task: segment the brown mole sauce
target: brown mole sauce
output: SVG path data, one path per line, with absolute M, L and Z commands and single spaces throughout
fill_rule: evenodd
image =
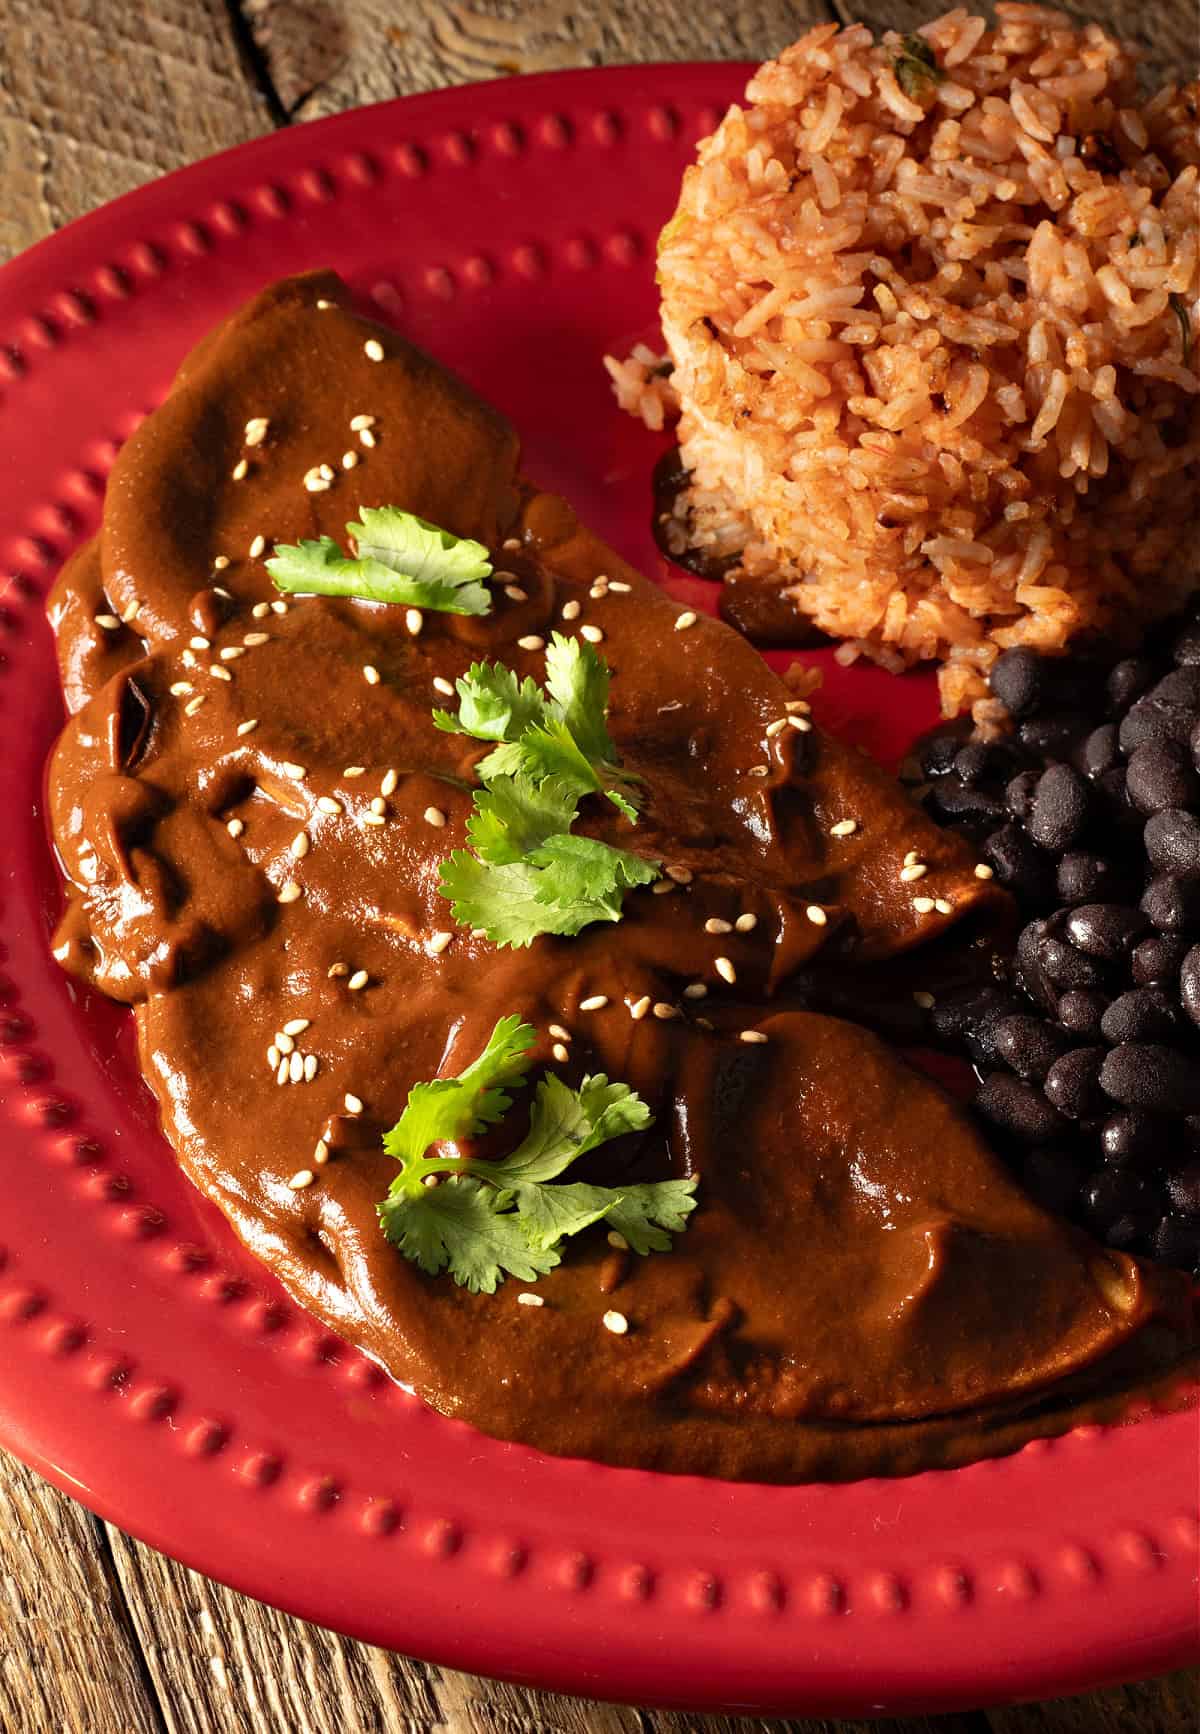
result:
M 135 1009 L 142 1065 L 183 1168 L 301 1303 L 444 1413 L 549 1451 L 673 1471 L 785 1481 L 898 1473 L 1000 1451 L 1089 1415 L 1125 1413 L 1151 1376 L 1177 1363 L 1191 1332 L 1186 1280 L 1103 1248 L 1032 1204 L 954 1102 L 867 1027 L 905 1037 L 915 984 L 987 966 L 1008 902 L 877 767 L 820 730 L 767 733 L 792 696 L 741 637 L 712 620 L 674 631 L 677 608 L 518 472 L 517 440 L 503 419 L 401 338 L 351 316 L 338 280 L 326 275 L 277 284 L 206 340 L 113 469 L 101 537 L 65 569 L 51 604 L 70 719 L 50 764 L 51 820 L 70 895 L 54 947 L 63 964 Z M 527 1308 L 513 1279 L 487 1297 L 426 1276 L 384 1240 L 375 1212 L 395 1169 L 379 1145 L 414 1082 L 462 1069 L 507 1012 L 538 1028 L 537 1066 L 550 1063 L 551 1022 L 571 1030 L 567 1078 L 600 1069 L 640 1090 L 657 1116 L 652 1131 L 599 1152 L 591 1176 L 605 1181 L 696 1174 L 699 1208 L 668 1254 L 614 1253 L 600 1229 L 574 1240 Z M 647 794 L 637 828 L 598 802 L 584 828 L 683 870 L 684 885 L 630 895 L 622 923 L 505 951 L 458 929 L 437 889 L 439 860 L 465 843 L 478 744 L 432 728 L 435 688 L 484 655 L 541 678 L 544 658 L 517 641 L 559 626 L 565 602 L 578 599 L 612 668 L 611 731 Z M 396 504 L 489 544 L 497 569 L 490 617 L 427 614 L 414 636 L 401 609 L 318 597 L 277 602 L 257 546 L 327 533 L 339 538 L 362 505 Z M 929 866 L 918 886 L 900 879 L 910 850 Z M 357 414 L 375 416 L 371 448 L 349 428 Z M 325 462 L 333 483 L 310 493 L 302 478 Z M 292 1054 L 278 1053 L 277 1032 L 299 1018 Z M 914 909 L 916 890 L 942 901 L 950 913 Z M 610 1308 L 629 1320 L 623 1337 L 601 1326 Z M 133 623 L 104 631 L 95 616 L 129 614 Z M 247 445 L 246 425 L 264 416 L 266 437 Z M 643 998 L 672 1015 L 630 1015 Z

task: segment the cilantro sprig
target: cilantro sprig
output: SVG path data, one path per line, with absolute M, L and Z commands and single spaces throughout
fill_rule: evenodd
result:
M 508 1274 L 529 1282 L 560 1264 L 562 1242 L 603 1219 L 639 1254 L 668 1249 L 694 1207 L 695 1178 L 612 1187 L 559 1180 L 579 1157 L 616 1137 L 648 1129 L 654 1123 L 648 1107 L 632 1089 L 601 1074 L 586 1077 L 575 1091 L 554 1073 L 545 1073 L 537 1084 L 526 1137 L 501 1161 L 428 1154 L 429 1150 L 477 1134 L 502 1119 L 513 1103 L 509 1092 L 524 1083 L 535 1038 L 533 1029 L 514 1016 L 499 1020 L 481 1056 L 456 1077 L 415 1085 L 398 1123 L 384 1136 L 384 1148 L 401 1166 L 378 1210 L 385 1235 L 403 1254 L 432 1276 L 447 1270 L 459 1286 L 490 1295 Z
M 638 779 L 622 767 L 606 723 L 610 669 L 592 646 L 555 634 L 546 653 L 546 690 L 501 664 L 475 663 L 457 683 L 460 705 L 457 714 L 435 709 L 435 726 L 495 744 L 476 769 L 482 782 L 467 829 L 472 851 L 455 851 L 442 865 L 439 891 L 451 902 L 455 918 L 500 945 L 525 946 L 540 934 L 573 935 L 594 922 L 620 920 L 625 893 L 659 878 L 660 864 L 572 831 L 583 798 L 602 793 L 631 823 L 637 820 Z
M 920 34 L 908 34 L 901 38 L 901 51 L 895 58 L 893 63 L 897 82 L 903 91 L 911 100 L 922 101 L 931 94 L 933 88 L 944 80 L 945 75 L 938 63 L 932 45 Z
M 266 566 L 277 589 L 290 593 L 336 595 L 452 613 L 480 615 L 490 612 L 492 597 L 481 581 L 493 571 L 487 549 L 477 541 L 459 537 L 414 515 L 392 507 L 362 508 L 359 519 L 345 525 L 354 551 L 349 555 L 328 535 L 291 545 L 278 543 Z

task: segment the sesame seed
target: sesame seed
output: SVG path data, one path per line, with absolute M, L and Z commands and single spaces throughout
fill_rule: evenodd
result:
M 289 852 L 294 859 L 301 859 L 307 855 L 310 847 L 310 838 L 306 831 L 302 830 L 293 837 L 289 846 Z
M 899 877 L 902 882 L 909 883 L 917 881 L 926 875 L 929 867 L 924 863 L 918 861 L 902 867 Z
M 594 644 L 602 642 L 605 636 L 603 631 L 599 626 L 585 624 L 581 629 L 581 636 L 589 642 Z
M 328 310 L 335 306 L 333 302 L 327 299 L 320 298 L 315 303 L 316 310 Z
M 267 417 L 252 417 L 245 425 L 244 432 L 244 438 L 246 445 L 253 447 L 260 445 L 264 440 L 269 428 L 269 421 Z
M 708 990 L 707 983 L 696 981 L 684 986 L 683 993 L 685 998 L 692 1000 L 706 997 Z
M 732 931 L 732 924 L 722 918 L 712 917 L 705 921 L 704 932 L 711 934 L 726 934 Z
M 365 680 L 370 686 L 377 686 L 380 682 L 380 676 L 378 670 L 372 665 L 368 664 L 363 666 L 362 672 Z
M 690 610 L 686 610 L 676 617 L 674 624 L 674 630 L 678 632 L 689 629 L 697 623 L 698 617 L 697 612 Z
M 451 931 L 440 930 L 433 933 L 427 943 L 427 951 L 432 955 L 439 955 L 445 951 L 452 942 L 454 936 Z
M 708 1018 L 697 1016 L 692 1020 L 694 1026 L 707 1032 L 712 1032 L 715 1026 Z
M 629 1241 L 617 1231 L 611 1229 L 606 1236 L 607 1243 L 616 1250 L 629 1251 Z
M 628 594 L 632 592 L 632 585 L 624 581 L 616 580 L 609 580 L 609 588 L 615 593 L 624 594 Z
M 216 570 L 221 571 L 227 569 L 230 564 L 229 556 L 219 555 L 214 558 L 213 565 Z
M 530 1291 L 521 1291 L 516 1298 L 518 1304 L 528 1307 L 540 1308 L 545 1305 L 544 1297 Z
M 109 613 L 103 613 L 95 616 L 95 623 L 106 631 L 118 631 L 122 623 L 116 615 Z
M 235 465 L 230 475 L 234 481 L 239 481 L 245 478 L 248 472 L 248 462 L 245 458 L 241 458 Z
M 376 417 L 370 414 L 361 413 L 353 415 L 349 423 L 350 430 L 356 433 L 373 427 L 376 422 Z
M 446 823 L 446 816 L 444 812 L 436 807 L 430 806 L 425 809 L 423 816 L 426 823 L 435 828 L 443 828 Z
M 744 1029 L 739 1034 L 738 1040 L 744 1044 L 753 1045 L 765 1044 L 769 1038 L 764 1032 L 752 1029 Z
M 389 768 L 381 779 L 380 794 L 386 797 L 394 793 L 398 783 L 398 774 L 394 768 Z
M 511 600 L 515 602 L 522 602 L 528 599 L 528 592 L 518 584 L 513 583 L 504 585 L 504 593 Z
M 814 904 L 806 907 L 806 918 L 816 926 L 826 926 L 828 918 L 825 909 L 818 905 Z
M 140 610 L 141 605 L 140 601 L 135 599 L 122 612 L 120 618 L 123 624 L 131 624 L 136 618 Z
M 811 713 L 811 706 L 806 700 L 790 700 L 785 705 L 785 710 L 790 713 L 795 713 L 807 715 Z
M 919 851 L 911 850 L 904 855 L 903 865 L 908 866 L 917 863 L 920 859 Z
M 678 1018 L 680 1013 L 677 1007 L 667 1002 L 656 1002 L 652 1008 L 654 1017 L 661 1021 L 670 1021 Z
M 573 1039 L 570 1031 L 560 1024 L 556 1023 L 552 1023 L 547 1026 L 548 1034 L 553 1038 L 561 1041 L 568 1042 Z
M 622 1335 L 628 1331 L 628 1320 L 624 1314 L 615 1310 L 609 1310 L 603 1315 L 602 1322 L 605 1328 L 613 1334 Z
M 937 899 L 935 902 L 935 911 L 940 914 L 945 915 L 949 915 L 953 913 L 953 907 L 952 903 L 945 899 Z
M 581 611 L 581 603 L 575 598 L 565 603 L 561 611 L 561 616 L 564 621 L 573 621 L 579 618 Z
M 270 606 L 271 612 L 279 616 L 286 615 L 289 607 L 288 602 L 280 598 L 271 601 Z
M 189 649 L 185 649 L 181 655 L 181 661 L 184 667 L 191 669 L 195 669 L 198 665 L 197 659 L 194 653 Z
M 361 765 L 349 765 L 344 767 L 343 774 L 345 778 L 352 779 L 360 777 L 365 774 L 366 767 Z
M 358 453 L 352 449 L 348 449 L 342 454 L 341 463 L 343 470 L 349 471 L 355 468 L 359 461 Z
M 296 1191 L 303 1190 L 311 1186 L 315 1178 L 313 1172 L 308 1169 L 302 1169 L 293 1174 L 288 1183 L 289 1189 Z
M 209 650 L 211 647 L 210 639 L 202 635 L 192 636 L 189 642 L 190 648 L 197 651 Z
M 641 1021 L 649 1011 L 652 1003 L 649 995 L 645 995 L 628 1005 L 631 1018 L 635 1021 Z
M 303 894 L 301 885 L 293 880 L 289 880 L 284 884 L 279 892 L 277 901 L 281 904 L 287 905 L 298 900 Z
M 383 816 L 386 812 L 386 803 L 382 797 L 376 796 L 371 799 L 370 804 L 370 810 L 371 814 L 377 817 Z
M 728 983 L 732 985 L 736 982 L 736 970 L 731 960 L 724 956 L 719 956 L 714 961 L 714 967 L 719 975 Z
M 327 978 L 333 979 L 345 976 L 349 973 L 349 967 L 346 963 L 338 961 L 333 963 L 327 972 Z
M 858 820 L 850 818 L 839 821 L 830 827 L 830 835 L 834 837 L 846 837 L 854 834 L 858 828 Z
M 227 831 L 230 836 L 235 839 L 241 835 L 244 830 L 244 822 L 239 818 L 235 817 L 226 822 L 226 827 Z
M 916 897 L 913 902 L 913 907 L 916 912 L 920 914 L 927 914 L 934 911 L 935 905 L 935 900 L 928 897 Z
M 435 677 L 432 683 L 434 690 L 443 696 L 453 697 L 455 693 L 455 687 L 451 682 L 442 677 Z
M 255 604 L 252 608 L 251 611 L 253 617 L 259 619 L 265 618 L 270 614 L 271 606 L 269 602 L 264 601 Z
M 378 340 L 371 338 L 364 343 L 364 352 L 368 359 L 374 362 L 381 362 L 384 358 L 384 352 L 382 344 Z
M 805 716 L 790 714 L 785 719 L 788 726 L 799 732 L 804 733 L 812 732 L 813 725 Z
M 361 1114 L 363 1110 L 362 1096 L 352 1096 L 348 1090 L 342 1098 L 342 1105 L 348 1114 Z
M 257 534 L 251 543 L 248 552 L 249 558 L 256 559 L 260 557 L 265 550 L 266 543 L 265 538 L 262 534 Z
M 504 540 L 501 545 L 502 551 L 509 552 L 519 551 L 522 545 L 519 538 L 509 537 Z
M 285 774 L 295 779 L 303 779 L 306 775 L 306 768 L 299 764 L 289 761 L 284 761 L 281 767 Z
M 423 628 L 424 618 L 422 611 L 414 607 L 409 607 L 405 613 L 405 622 L 406 628 L 410 635 L 415 636 L 419 635 Z
M 676 889 L 675 882 L 670 879 L 664 878 L 655 882 L 651 887 L 652 894 L 656 896 L 660 896 L 668 894 L 672 892 Z
M 366 970 L 360 969 L 350 976 L 347 982 L 347 986 L 350 991 L 360 991 L 365 988 L 369 980 L 369 976 Z
M 757 765 L 749 768 L 747 775 L 755 777 L 766 777 L 769 773 L 769 767 L 765 765 Z
M 670 879 L 681 885 L 686 885 L 692 882 L 694 876 L 691 869 L 680 865 L 668 865 L 665 870 Z
M 220 657 L 223 661 L 229 661 L 236 660 L 243 656 L 245 652 L 243 648 L 239 646 L 230 646 L 221 649 L 219 653 Z
M 327 814 L 338 816 L 345 812 L 342 803 L 332 796 L 319 796 L 316 803 L 318 809 Z
M 537 635 L 524 635 L 517 640 L 518 647 L 527 651 L 538 651 L 544 649 L 545 645 L 544 639 Z
M 227 683 L 231 683 L 233 679 L 232 673 L 226 668 L 219 664 L 214 664 L 209 667 L 208 672 L 212 677 Z
M 205 701 L 204 695 L 198 695 L 188 701 L 184 708 L 186 715 L 191 716 L 197 713 Z
M 593 588 L 602 595 L 607 593 L 609 582 L 608 578 L 606 574 L 598 574 L 593 581 Z
M 303 1057 L 303 1074 L 305 1082 L 311 1082 L 315 1077 L 319 1069 L 320 1061 L 317 1055 L 310 1052 Z
M 280 1055 L 276 1046 L 273 1044 L 268 1047 L 266 1057 L 269 1069 L 273 1072 L 277 1069 L 279 1062 Z
M 765 734 L 768 738 L 772 738 L 778 735 L 784 731 L 788 723 L 787 717 L 776 719 L 767 725 L 765 730 Z
M 172 696 L 185 696 L 192 693 L 194 689 L 191 683 L 186 681 L 181 680 L 171 684 L 169 690 Z
M 295 1048 L 295 1042 L 286 1031 L 276 1032 L 275 1041 L 275 1047 L 280 1054 L 290 1056 Z
M 293 1083 L 300 1083 L 304 1077 L 304 1058 L 298 1051 L 294 1051 L 289 1058 L 289 1080 Z
M 607 596 L 608 592 L 607 584 L 598 581 L 591 586 L 588 593 L 591 600 L 600 600 Z
M 222 586 L 213 585 L 213 592 L 224 600 L 229 601 L 234 600 L 232 593 Z
M 736 931 L 744 933 L 754 930 L 757 925 L 758 918 L 755 914 L 748 912 L 739 916 L 734 923 Z
M 376 436 L 368 429 L 362 429 L 359 434 L 359 439 L 362 446 L 368 449 L 373 449 L 377 443 Z
M 289 1021 L 283 1025 L 283 1033 L 293 1037 L 302 1033 L 310 1027 L 311 1020 L 304 1018 L 296 1018 Z
M 917 1006 L 927 1010 L 932 1008 L 936 1003 L 933 995 L 926 991 L 914 991 L 912 995 L 912 999 Z
M 360 823 L 367 826 L 376 827 L 384 825 L 387 822 L 384 816 L 372 811 L 368 811 L 360 815 Z
M 289 1077 L 289 1062 L 287 1058 L 281 1058 L 276 1073 L 276 1083 L 280 1086 L 287 1084 Z
M 579 1005 L 579 1010 L 585 1012 L 600 1010 L 607 1006 L 609 1002 L 608 996 L 601 994 L 596 994 L 582 1000 Z
M 994 876 L 994 869 L 988 864 L 984 862 L 978 862 L 974 869 L 974 876 L 981 880 L 991 880 Z
M 566 1062 L 569 1058 L 569 1050 L 566 1045 L 561 1042 L 555 1042 L 551 1048 L 552 1056 L 557 1062 L 562 1063 Z
M 321 475 L 317 469 L 310 469 L 303 478 L 303 487 L 310 492 L 328 491 L 330 485 L 330 481 Z
M 324 1166 L 328 1161 L 329 1152 L 327 1142 L 323 1139 L 319 1139 L 314 1148 L 313 1161 L 316 1166 Z

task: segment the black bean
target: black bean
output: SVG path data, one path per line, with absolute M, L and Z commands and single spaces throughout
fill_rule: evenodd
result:
M 1189 737 L 1189 745 L 1193 764 L 1200 770 L 1200 721 L 1193 728 Z
M 1193 620 L 1184 625 L 1176 635 L 1171 646 L 1171 655 L 1178 666 L 1187 666 L 1200 664 L 1200 626 Z
M 1041 937 L 1037 947 L 1037 959 L 1046 977 L 1059 989 L 1102 986 L 1108 977 L 1102 961 L 1078 951 L 1072 944 L 1049 931 Z
M 1083 1187 L 1082 1200 L 1085 1216 L 1101 1231 L 1119 1215 L 1137 1215 L 1149 1212 L 1156 1202 L 1152 1185 L 1145 1176 L 1132 1169 L 1115 1169 L 1110 1167 L 1097 1170 L 1089 1176 Z
M 1068 848 L 1076 841 L 1086 822 L 1088 814 L 1088 786 L 1075 768 L 1066 764 L 1051 764 L 1040 778 L 1034 794 L 1031 812 L 1026 823 L 1029 834 L 1036 843 L 1057 853 Z
M 1190 1114 L 1200 1112 L 1200 1066 L 1173 1048 L 1154 1043 L 1125 1043 L 1110 1050 L 1103 1063 L 1100 1080 L 1105 1093 L 1115 1101 L 1127 1106 L 1147 1108 L 1158 1113 Z
M 955 760 L 962 745 L 961 735 L 957 731 L 933 733 L 920 744 L 918 760 L 924 776 L 931 778 L 947 775 L 953 770 Z
M 1095 989 L 1072 989 L 1063 994 L 1058 1000 L 1056 1014 L 1059 1024 L 1073 1036 L 1092 1038 L 1100 1036 L 1103 1016 L 1109 1004 L 1108 996 Z
M 1032 717 L 1020 722 L 1018 736 L 1023 746 L 1043 760 L 1055 761 L 1068 759 L 1080 738 L 1090 730 L 1093 720 L 1085 714 L 1076 712 L 1056 712 L 1049 715 Z
M 941 818 L 948 821 L 977 819 L 996 821 L 1004 816 L 1004 805 L 998 797 L 976 786 L 961 783 L 950 776 L 933 782 L 929 792 L 929 803 Z
M 1195 945 L 1188 950 L 1182 960 L 1179 971 L 1179 992 L 1182 1006 L 1193 1023 L 1200 1025 L 1200 945 Z
M 953 762 L 953 772 L 965 785 L 972 785 L 982 780 L 992 769 L 992 755 L 988 746 L 982 743 L 973 741 L 960 748 Z
M 990 1041 L 996 1057 L 1000 1059 L 1022 1078 L 1041 1081 L 1057 1059 L 1066 1050 L 1068 1043 L 1061 1031 L 1045 1020 L 1025 1014 L 1003 1016 L 993 1024 L 990 1030 Z
M 1065 1213 L 1075 1205 L 1087 1172 L 1086 1161 L 1070 1149 L 1054 1147 L 1035 1147 L 1028 1152 L 1021 1166 L 1021 1175 L 1025 1187 L 1044 1208 Z
M 1200 879 L 1200 819 L 1184 809 L 1164 808 L 1147 820 L 1144 831 L 1145 849 L 1152 865 L 1158 873 L 1172 873 L 1185 878 Z
M 1192 1161 L 1167 1176 L 1165 1187 L 1172 1209 L 1187 1217 L 1200 1218 L 1200 1161 Z
M 1200 711 L 1200 668 L 1179 668 L 1163 678 L 1132 706 L 1120 724 L 1120 744 L 1125 754 L 1132 754 L 1141 744 L 1154 739 L 1167 738 L 1187 742 Z
M 1119 959 L 1147 929 L 1148 921 L 1143 912 L 1112 903 L 1089 903 L 1073 909 L 1065 920 L 1064 933 L 1074 947 L 1090 956 L 1112 961 Z
M 1166 992 L 1158 985 L 1131 989 L 1114 1000 L 1104 1015 L 1101 1026 L 1103 1036 L 1111 1044 L 1169 1039 L 1179 1031 L 1178 1010 Z
M 1028 901 L 1040 900 L 1046 897 L 1053 882 L 1051 863 L 1045 854 L 1037 848 L 1016 824 L 1006 824 L 990 834 L 983 844 L 983 856 L 992 866 L 999 881 L 1015 895 Z
M 1018 982 L 1032 998 L 1039 1002 L 1049 1011 L 1054 1012 L 1058 993 L 1041 963 L 1040 956 L 1041 945 L 1049 929 L 1047 920 L 1034 920 L 1026 925 L 1018 937 L 1015 955 L 1016 974 Z
M 1127 658 L 1115 664 L 1107 677 L 1106 690 L 1110 705 L 1115 712 L 1122 713 L 1152 685 L 1155 674 L 1154 664 L 1145 658 Z
M 1058 862 L 1056 881 L 1058 894 L 1062 902 L 1069 905 L 1098 901 L 1115 900 L 1106 895 L 1122 879 L 1112 862 L 1092 852 L 1076 850 L 1065 853 Z
M 1074 1120 L 1082 1119 L 1104 1107 L 1104 1097 L 1099 1084 L 1100 1071 L 1106 1057 L 1106 1050 L 1099 1045 L 1073 1049 L 1055 1061 L 1046 1076 L 1044 1087 L 1047 1098 L 1063 1115 Z
M 1147 886 L 1142 896 L 1140 907 L 1157 930 L 1166 933 L 1179 933 L 1200 925 L 1200 882 L 1166 874 L 1153 879 Z
M 1079 769 L 1090 779 L 1095 779 L 1120 765 L 1120 754 L 1117 724 L 1110 722 L 1101 725 L 1086 736 L 1080 746 L 1077 760 Z
M 935 1033 L 942 1041 L 963 1042 L 979 1038 L 992 1024 L 1020 1009 L 1020 1002 L 997 987 L 986 986 L 979 988 L 940 996 L 930 1015 L 930 1023 Z
M 1192 806 L 1200 795 L 1200 780 L 1192 764 L 1188 747 L 1173 738 L 1146 742 L 1130 756 L 1126 769 L 1126 791 L 1129 800 L 1143 815 L 1150 816 L 1165 808 L 1184 808 Z
M 1064 1121 L 1036 1086 L 1006 1073 L 992 1073 L 983 1081 L 976 1098 L 976 1106 L 980 1113 L 994 1125 L 1024 1143 L 1038 1144 L 1047 1142 L 1064 1129 Z
M 1179 936 L 1156 934 L 1142 940 L 1134 949 L 1131 959 L 1131 971 L 1134 981 L 1140 985 L 1148 985 L 1159 982 L 1173 982 L 1177 976 L 1188 949 L 1187 941 Z
M 1015 719 L 1029 716 L 1053 699 L 1054 667 L 1034 651 L 1021 647 L 1003 651 L 990 670 L 990 689 Z
M 1032 807 L 1033 796 L 1041 772 L 1033 770 L 1021 771 L 1009 781 L 1005 790 L 1005 804 L 1008 811 L 1015 820 L 1022 822 L 1027 818 Z
M 1122 766 L 1101 775 L 1091 786 L 1105 821 L 1113 821 L 1120 827 L 1128 829 L 1140 825 L 1140 817 L 1127 798 L 1126 773 Z
M 1141 1108 L 1130 1108 L 1111 1115 L 1104 1123 L 1101 1133 L 1101 1147 L 1104 1160 L 1115 1167 L 1150 1160 L 1163 1151 L 1167 1123 Z
M 1151 1233 L 1151 1247 L 1155 1256 L 1166 1263 L 1194 1273 L 1200 1265 L 1200 1222 L 1186 1221 L 1172 1214 L 1163 1215 Z

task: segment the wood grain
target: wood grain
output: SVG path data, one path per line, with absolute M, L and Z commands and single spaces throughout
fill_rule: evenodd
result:
M 167 170 L 268 130 L 273 118 L 238 45 L 223 0 L 1 0 L 0 21 L 0 259 L 8 256 L 81 214 Z
M 168 169 L 266 130 L 283 118 L 309 118 L 360 102 L 482 77 L 622 60 L 764 57 L 828 13 L 820 0 L 755 0 L 718 6 L 674 5 L 668 0 L 534 0 L 148 0 L 0 0 L 0 259 L 82 212 Z M 746 1720 L 638 1711 L 490 1682 L 394 1656 L 306 1625 L 219 1586 L 102 1524 L 12 1460 L 0 1457 L 0 1734 L 420 1734 L 445 1728 L 456 1734 L 752 1734 L 768 1725 Z M 1179 1677 L 1037 1706 L 892 1722 L 890 1734 L 1194 1734 L 1200 1717 L 1200 1686 L 1194 1676 Z M 1149 43 L 1152 69 L 1196 53 L 1193 0 L 1094 0 L 1096 11 Z M 861 17 L 910 28 L 934 10 L 913 0 L 863 0 Z M 876 1724 L 804 1720 L 774 1724 L 785 1734 L 867 1734 Z

